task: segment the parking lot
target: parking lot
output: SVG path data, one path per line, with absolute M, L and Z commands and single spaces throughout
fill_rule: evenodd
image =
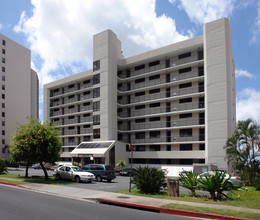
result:
M 113 192 L 123 190 L 128 190 L 129 188 L 129 183 L 130 177 L 117 175 L 116 179 L 114 179 L 110 184 L 106 181 L 100 182 L 93 181 L 92 183 L 78 183 L 65 185 L 65 186 L 79 188 L 103 191 L 109 192 Z M 44 176 L 43 170 L 39 169 L 35 169 L 29 168 L 29 176 Z M 15 174 L 23 176 L 25 175 L 25 168 L 21 168 L 17 169 L 8 169 L 8 173 Z M 190 191 L 182 187 L 180 187 L 180 193 L 186 194 L 190 193 L 188 192 Z M 53 171 L 47 171 L 49 176 L 53 176 Z

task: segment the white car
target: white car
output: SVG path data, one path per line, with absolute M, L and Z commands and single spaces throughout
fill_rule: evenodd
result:
M 230 175 L 229 174 L 225 174 L 225 179 L 224 177 L 225 181 L 227 179 L 230 177 L 230 178 L 228 181 L 229 184 L 233 187 L 241 187 L 243 184 L 243 182 L 242 182 L 240 177 L 236 176 L 231 176 L 231 178 Z M 205 172 L 199 175 L 198 178 L 204 178 L 206 176 L 215 174 L 214 173 L 214 171 L 207 171 L 209 172 Z
M 75 166 L 62 166 L 55 170 L 54 171 L 54 177 L 58 180 L 64 179 L 65 180 L 71 180 L 77 182 L 77 183 L 82 182 L 92 182 L 95 178 L 95 176 L 91 173 L 84 171 L 79 167 Z

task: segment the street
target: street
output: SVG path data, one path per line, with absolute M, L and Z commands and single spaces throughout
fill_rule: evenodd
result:
M 85 219 L 96 220 L 111 219 L 115 220 L 118 219 L 130 220 L 150 219 L 148 220 L 163 219 L 168 220 L 178 219 L 182 220 L 187 219 L 196 219 L 186 217 L 162 214 L 152 212 L 120 207 L 101 204 L 87 201 L 83 201 L 59 197 L 30 191 L 12 187 L 0 185 L 0 192 L 1 196 L 0 205 L 0 212 L 1 220 L 44 220 L 49 219 L 47 220 Z

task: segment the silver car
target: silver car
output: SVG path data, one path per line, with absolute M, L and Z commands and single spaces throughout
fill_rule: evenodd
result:
M 225 174 L 225 179 L 224 177 L 225 181 L 227 179 L 230 177 L 230 178 L 228 181 L 229 184 L 233 187 L 241 187 L 243 184 L 243 182 L 242 182 L 240 177 L 236 176 L 231 176 L 231 178 L 230 175 L 229 174 Z M 204 178 L 206 176 L 210 175 L 214 175 L 214 171 L 207 171 L 209 172 L 205 172 L 199 175 L 198 178 Z
M 84 171 L 79 167 L 75 166 L 62 166 L 55 170 L 54 171 L 54 177 L 58 180 L 64 179 L 65 180 L 70 180 L 74 181 L 78 183 L 82 181 L 83 182 L 92 182 L 95 178 L 95 176 L 91 173 Z

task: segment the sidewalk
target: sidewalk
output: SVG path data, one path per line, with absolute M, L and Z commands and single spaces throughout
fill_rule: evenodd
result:
M 171 203 L 188 205 L 193 206 L 214 208 L 221 209 L 227 209 L 239 211 L 251 212 L 260 213 L 260 209 L 253 209 L 241 207 L 228 206 L 211 204 L 181 201 L 161 199 L 129 195 L 117 193 L 100 191 L 95 190 L 83 189 L 59 185 L 54 185 L 38 184 L 35 183 L 31 184 L 21 185 L 22 188 L 39 192 L 44 193 L 60 196 L 67 198 L 76 199 L 86 201 L 86 200 L 109 204 L 131 207 L 153 211 L 162 212 L 170 214 L 175 214 L 188 216 L 209 218 L 227 219 L 227 217 L 221 218 L 221 216 L 217 215 L 206 214 L 202 215 L 203 213 L 194 216 L 194 212 L 184 211 L 177 210 L 177 214 L 175 209 L 170 209 L 160 208 L 161 206 L 166 205 Z M 236 218 L 228 217 L 228 219 L 243 219 L 241 218 Z

